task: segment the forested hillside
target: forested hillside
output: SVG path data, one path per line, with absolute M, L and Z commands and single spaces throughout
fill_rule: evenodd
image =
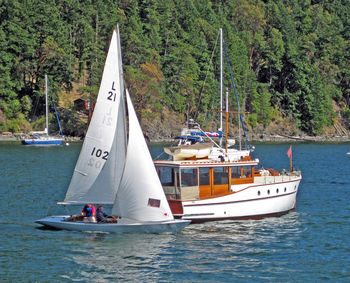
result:
M 311 134 L 319 134 L 337 122 L 347 127 L 350 117 L 349 76 L 350 4 L 348 0 L 321 1 L 287 0 L 262 1 L 258 0 L 228 0 L 224 1 L 194 0 L 152 0 L 0 0 L 0 131 L 25 131 L 35 127 L 35 120 L 42 110 L 37 105 L 43 103 L 44 75 L 48 73 L 57 101 L 62 93 L 73 94 L 73 85 L 80 85 L 74 91 L 93 101 L 97 94 L 109 40 L 116 23 L 120 24 L 125 79 L 141 119 L 166 120 L 168 113 L 183 120 L 188 114 L 204 125 L 218 115 L 211 111 L 219 108 L 219 44 L 217 40 L 219 28 L 223 28 L 225 42 L 242 110 L 251 113 L 244 118 L 250 129 L 269 125 L 281 120 L 290 122 L 295 129 Z M 61 108 L 66 134 L 75 134 L 74 129 L 76 118 L 73 111 Z M 225 70 L 225 86 L 230 87 L 230 105 L 234 108 L 235 100 L 226 65 Z

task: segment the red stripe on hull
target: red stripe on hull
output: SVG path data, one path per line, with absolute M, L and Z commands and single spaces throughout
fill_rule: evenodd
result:
M 175 216 L 176 219 L 184 219 L 191 220 L 191 224 L 201 223 L 206 222 L 215 221 L 234 220 L 258 220 L 269 217 L 279 217 L 289 213 L 291 211 L 295 211 L 294 207 L 293 209 L 281 212 L 272 213 L 268 214 L 258 215 L 247 216 L 235 217 L 215 218 L 204 218 L 200 219 L 194 218 L 196 219 L 187 218 L 183 218 L 180 216 Z

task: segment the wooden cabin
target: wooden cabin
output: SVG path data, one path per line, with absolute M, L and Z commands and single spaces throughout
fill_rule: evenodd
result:
M 258 164 L 258 160 L 243 160 L 231 162 L 223 161 L 202 160 L 190 161 L 154 161 L 156 169 L 165 193 L 168 200 L 194 200 L 210 198 L 230 194 L 235 192 L 235 185 L 245 184 L 254 182 L 254 174 L 255 176 L 254 166 Z

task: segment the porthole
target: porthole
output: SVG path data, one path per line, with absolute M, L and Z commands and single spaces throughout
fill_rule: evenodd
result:
M 279 189 L 277 187 L 276 191 L 277 195 L 279 193 Z
M 267 191 L 268 195 L 270 194 L 270 190 Z
M 296 190 L 296 186 L 295 185 L 294 190 Z
M 287 188 L 286 190 L 286 186 L 284 189 L 284 192 L 286 192 Z
M 261 193 L 259 192 L 261 191 L 258 191 L 258 195 L 259 197 Z

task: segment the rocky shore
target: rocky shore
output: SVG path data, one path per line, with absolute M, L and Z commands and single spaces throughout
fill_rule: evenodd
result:
M 350 135 L 336 136 L 332 135 L 332 136 L 323 135 L 315 136 L 300 135 L 296 136 L 292 136 L 277 134 L 279 135 L 265 134 L 248 134 L 248 140 L 253 143 L 286 143 L 311 142 L 315 142 L 317 143 L 322 142 L 341 143 L 346 142 L 350 142 Z M 20 142 L 21 138 L 24 134 L 0 134 L 0 142 Z M 162 143 L 173 142 L 172 138 L 168 137 L 160 139 L 161 138 L 153 138 L 149 136 L 146 136 L 148 142 L 155 143 Z M 82 141 L 80 137 L 66 137 L 66 141 L 71 142 L 80 142 Z
M 345 143 L 350 142 L 350 135 L 345 136 L 306 136 L 308 135 L 302 136 L 298 136 L 276 135 L 270 135 L 266 134 L 258 135 L 249 135 L 248 133 L 248 138 L 249 142 L 254 143 L 301 143 L 306 142 L 325 143 L 329 142 L 330 143 Z M 168 143 L 175 141 L 172 139 L 148 139 L 149 142 L 154 143 L 159 143 L 170 142 Z
M 23 136 L 25 135 L 21 134 L 0 134 L 0 142 L 20 142 Z M 80 142 L 81 140 L 81 138 L 79 137 L 65 137 L 66 141 L 69 142 Z

